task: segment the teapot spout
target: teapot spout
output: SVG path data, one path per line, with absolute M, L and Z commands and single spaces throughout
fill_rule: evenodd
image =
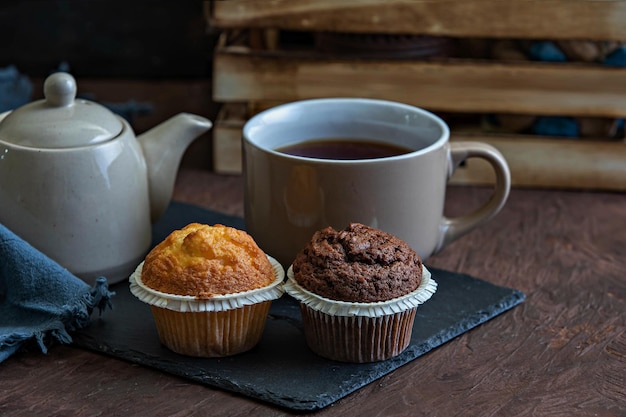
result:
M 179 164 L 188 146 L 199 136 L 209 130 L 212 126 L 212 122 L 203 117 L 187 113 L 180 113 L 140 135 L 137 139 L 142 149 L 147 167 L 151 213 L 151 221 L 155 222 L 163 214 L 171 200 Z

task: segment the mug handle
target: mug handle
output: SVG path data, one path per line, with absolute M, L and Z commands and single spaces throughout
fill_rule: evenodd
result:
M 509 167 L 503 155 L 494 147 L 485 143 L 477 142 L 450 142 L 449 157 L 449 168 L 448 177 L 449 179 L 462 162 L 471 157 L 478 157 L 486 160 L 494 169 L 496 176 L 496 181 L 493 194 L 487 202 L 469 214 L 453 218 L 443 217 L 440 224 L 438 244 L 433 253 L 438 252 L 450 243 L 493 217 L 502 209 L 509 195 L 511 181 Z

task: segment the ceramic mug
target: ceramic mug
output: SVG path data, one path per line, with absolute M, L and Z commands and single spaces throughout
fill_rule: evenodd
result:
M 266 252 L 287 267 L 316 230 L 329 226 L 342 230 L 349 222 L 357 222 L 381 229 L 397 236 L 409 243 L 424 260 L 439 251 L 449 243 L 490 219 L 502 209 L 510 191 L 510 171 L 502 154 L 492 146 L 478 142 L 449 142 L 449 127 L 437 116 L 422 109 L 391 101 L 354 98 L 330 98 L 299 101 L 273 107 L 252 117 L 243 127 L 243 148 L 245 187 L 244 200 L 246 229 Z M 491 197 L 484 205 L 465 215 L 453 218 L 444 217 L 444 201 L 448 180 L 460 163 L 471 157 L 479 157 L 490 163 L 496 174 L 495 188 Z M 386 144 L 406 148 L 406 153 L 386 157 L 362 159 L 335 159 L 331 155 L 324 158 L 286 154 L 285 147 L 302 142 L 324 140 L 337 141 L 339 137 Z

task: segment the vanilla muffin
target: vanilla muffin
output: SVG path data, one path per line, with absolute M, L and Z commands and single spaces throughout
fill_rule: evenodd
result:
M 272 266 L 267 257 L 250 236 L 244 231 L 221 225 L 210 226 L 196 223 L 192 223 L 182 229 L 173 232 L 147 255 L 142 270 L 142 281 L 147 286 L 162 292 L 180 295 L 188 295 L 203 298 L 246 291 L 267 286 L 273 282 L 275 277 Z
M 131 292 L 144 302 L 150 304 L 161 342 L 171 350 L 185 355 L 206 357 L 225 356 L 247 351 L 256 345 L 262 335 L 271 301 L 281 296 L 284 273 L 279 263 L 266 255 L 246 232 L 222 225 L 208 225 L 193 223 L 173 232 L 163 241 L 152 249 L 130 279 Z
M 285 290 L 300 302 L 306 340 L 312 350 L 324 357 L 345 362 L 372 362 L 388 359 L 401 353 L 409 345 L 417 306 L 430 298 L 436 289 L 436 284 L 417 253 L 405 242 L 397 237 L 378 229 L 352 222 L 346 229 L 338 231 L 330 227 L 316 232 L 295 259 L 289 270 Z

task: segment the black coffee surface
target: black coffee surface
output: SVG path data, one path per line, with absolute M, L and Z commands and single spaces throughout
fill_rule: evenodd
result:
M 397 145 L 388 143 L 361 139 L 320 139 L 310 140 L 281 147 L 275 150 L 286 154 L 305 157 L 323 159 L 351 160 L 384 158 L 409 153 L 412 149 Z

